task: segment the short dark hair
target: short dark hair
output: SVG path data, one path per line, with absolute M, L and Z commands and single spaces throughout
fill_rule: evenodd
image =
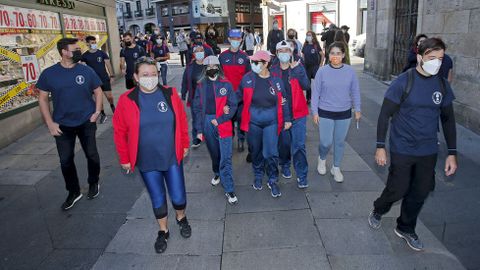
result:
M 328 47 L 328 51 L 330 51 L 334 48 L 336 48 L 340 49 L 342 53 L 345 53 L 345 43 L 340 41 L 336 41 L 334 42 Z
M 61 38 L 57 43 L 57 49 L 60 55 L 62 56 L 62 50 L 68 50 L 68 45 L 72 45 L 77 43 L 78 41 L 78 39 L 76 38 Z
M 123 34 L 124 37 L 129 36 L 132 38 L 133 38 L 133 36 L 131 32 L 127 32 Z
M 135 63 L 135 73 L 138 74 L 139 72 L 140 67 L 144 65 L 152 65 L 156 67 L 156 61 L 150 57 L 143 56 L 143 57 L 138 58 Z
M 92 36 L 87 36 L 85 39 L 85 40 L 87 43 L 91 41 L 95 41 L 96 39 L 96 37 Z
M 422 42 L 418 48 L 418 54 L 423 55 L 421 56 L 426 55 L 433 51 L 446 50 L 446 46 L 444 42 L 439 38 L 428 38 Z

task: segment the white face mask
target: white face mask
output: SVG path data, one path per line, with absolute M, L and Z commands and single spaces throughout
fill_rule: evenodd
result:
M 150 77 L 141 77 L 139 78 L 139 82 L 140 86 L 141 86 L 147 90 L 150 91 L 154 90 L 157 87 L 158 83 L 158 76 L 154 76 Z
M 158 39 L 156 40 L 157 44 L 162 44 L 162 39 Z
M 442 63 L 441 60 L 437 59 L 431 59 L 433 60 L 425 61 L 422 60 L 423 63 L 422 68 L 425 72 L 433 76 L 434 75 L 435 75 L 438 73 Z

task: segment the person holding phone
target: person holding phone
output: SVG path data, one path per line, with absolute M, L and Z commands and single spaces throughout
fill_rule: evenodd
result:
M 158 73 L 155 60 L 143 56 L 136 62 L 134 72 L 134 79 L 138 82 L 138 86 L 120 96 L 113 119 L 114 139 L 121 166 L 127 173 L 138 168 L 151 199 L 154 214 L 160 227 L 154 247 L 157 253 L 163 253 L 167 247 L 167 239 L 169 238 L 167 202 L 167 190 L 173 206 L 176 211 L 176 221 L 180 228 L 181 237 L 187 238 L 191 237 L 191 228 L 188 222 L 185 212 L 187 202 L 186 195 L 183 162 L 184 157 L 188 154 L 189 144 L 187 117 L 181 100 L 175 88 L 159 85 L 158 80 Z

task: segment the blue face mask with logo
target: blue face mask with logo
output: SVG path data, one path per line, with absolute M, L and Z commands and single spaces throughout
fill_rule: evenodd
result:
M 200 61 L 204 59 L 205 55 L 204 52 L 195 52 L 195 59 Z
M 231 43 L 232 48 L 235 48 L 236 49 L 240 47 L 240 41 L 234 40 L 232 40 Z
M 291 57 L 292 56 L 288 53 L 278 53 L 278 57 L 280 61 L 280 62 L 285 63 L 289 62 Z
M 256 64 L 252 63 L 251 65 L 252 71 L 258 74 L 262 71 L 262 67 L 260 63 Z

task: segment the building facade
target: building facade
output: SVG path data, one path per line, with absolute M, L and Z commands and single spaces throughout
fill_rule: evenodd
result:
M 157 12 L 156 5 L 154 0 L 117 0 L 116 3 L 117 17 L 119 28 L 120 33 L 129 32 L 134 34 L 143 33 L 153 33 L 153 29 L 158 23 L 157 16 Z
M 318 34 L 322 33 L 324 28 L 333 23 L 339 27 L 343 25 L 349 26 L 350 42 L 357 35 L 364 34 L 366 30 L 367 0 L 303 0 L 299 1 L 283 0 L 262 0 L 264 37 L 266 37 L 271 29 L 274 20 L 279 21 L 279 27 L 286 31 L 291 28 L 295 29 L 298 33 L 298 38 L 301 42 L 305 40 L 306 32 L 311 30 Z
M 456 97 L 455 108 L 458 121 L 475 132 L 480 133 L 480 40 L 478 36 L 480 32 L 480 0 L 399 0 L 391 1 L 369 0 L 368 5 L 367 39 L 365 63 L 365 70 L 383 80 L 390 80 L 400 73 L 405 65 L 408 51 L 411 46 L 413 38 L 418 34 L 423 33 L 431 37 L 439 37 L 443 39 L 447 46 L 446 52 L 454 61 L 452 86 Z
M 78 1 L 72 0 L 58 1 L 36 0 L 24 0 L 20 1 L 8 0 L 0 0 L 0 124 L 2 131 L 0 135 L 0 148 L 26 134 L 41 123 L 41 115 L 38 109 L 37 95 L 35 84 L 42 71 L 59 61 L 60 57 L 56 48 L 56 42 L 63 37 L 75 37 L 79 39 L 82 51 L 89 49 L 83 39 L 88 35 L 96 36 L 99 46 L 104 51 L 110 54 L 114 70 L 119 66 L 119 40 L 117 20 L 114 0 Z

